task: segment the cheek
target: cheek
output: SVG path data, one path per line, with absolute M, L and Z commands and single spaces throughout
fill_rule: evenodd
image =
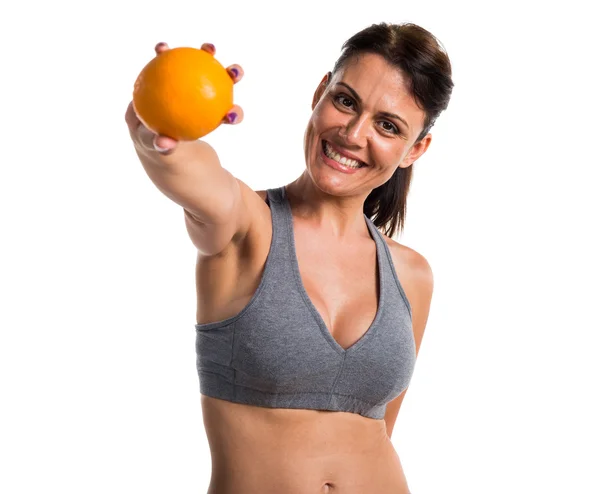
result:
M 395 169 L 400 163 L 406 152 L 406 147 L 404 143 L 399 143 L 397 139 L 391 139 L 381 138 L 374 142 L 372 148 L 373 156 L 376 162 L 386 168 L 390 167 Z
M 322 125 L 322 118 L 320 113 L 316 111 L 312 114 L 310 121 L 310 126 L 311 130 L 315 133 L 319 133 L 321 131 Z
M 306 151 L 309 151 L 309 148 L 315 149 L 318 148 L 320 137 L 324 131 L 326 127 L 322 118 L 318 111 L 314 111 L 309 120 L 306 130 L 304 140 L 304 146 Z
M 321 133 L 322 126 L 317 109 L 314 110 L 308 122 L 304 135 L 304 148 L 306 153 L 311 153 L 311 149 L 317 147 L 318 137 Z
M 327 128 L 335 123 L 335 116 L 337 112 L 335 110 L 329 102 L 323 98 L 315 108 L 312 115 L 311 120 L 314 128 L 319 130 Z

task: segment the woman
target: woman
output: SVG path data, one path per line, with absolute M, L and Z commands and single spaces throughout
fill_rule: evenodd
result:
M 334 491 L 343 494 L 393 494 L 410 493 L 402 466 L 389 438 L 412 374 L 428 316 L 433 284 L 431 269 L 423 256 L 389 238 L 403 226 L 413 163 L 426 151 L 431 141 L 430 127 L 447 106 L 453 86 L 449 59 L 432 34 L 417 26 L 380 24 L 365 28 L 346 42 L 339 60 L 317 87 L 304 140 L 306 168 L 298 179 L 283 187 L 255 192 L 222 168 L 214 150 L 202 141 L 176 142 L 166 136 L 155 136 L 139 122 L 130 104 L 126 117 L 142 166 L 159 189 L 184 208 L 187 230 L 197 250 L 197 350 L 204 422 L 212 455 L 212 475 L 209 494 L 315 494 Z M 243 117 L 242 109 L 235 105 L 223 123 L 240 123 Z M 244 76 L 240 65 L 227 68 L 235 83 Z M 205 43 L 202 48 L 214 54 L 214 46 Z M 169 49 L 160 43 L 156 52 Z

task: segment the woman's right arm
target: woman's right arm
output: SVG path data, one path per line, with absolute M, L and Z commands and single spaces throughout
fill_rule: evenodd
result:
M 249 227 L 250 216 L 245 206 L 240 183 L 232 174 L 222 167 L 215 151 L 209 144 L 200 140 L 192 141 L 176 141 L 153 133 L 142 124 L 130 102 L 125 117 L 136 152 L 143 167 L 150 179 L 161 192 L 184 209 L 187 227 L 193 242 L 201 254 L 212 255 L 219 253 L 237 236 L 243 235 Z M 243 74 L 240 66 L 236 65 L 227 68 L 235 82 L 239 82 Z M 240 107 L 236 105 L 230 110 L 238 116 L 234 121 L 224 121 L 224 123 L 240 123 L 243 118 L 243 113 Z M 157 52 L 168 48 L 163 44 L 157 46 Z

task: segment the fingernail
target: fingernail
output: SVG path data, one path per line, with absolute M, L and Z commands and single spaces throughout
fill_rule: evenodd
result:
M 153 143 L 155 150 L 161 153 L 165 153 L 166 152 L 170 150 L 167 148 L 163 148 L 159 146 L 155 143 Z
M 234 123 L 236 120 L 238 116 L 237 113 L 233 112 L 231 112 L 227 114 L 227 118 L 229 122 L 230 123 Z
M 230 72 L 234 77 L 235 78 L 237 78 L 239 74 L 239 72 L 237 68 L 232 68 L 231 67 Z

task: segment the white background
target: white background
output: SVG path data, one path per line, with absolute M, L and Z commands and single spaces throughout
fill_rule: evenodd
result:
M 235 89 L 235 101 L 245 109 L 246 120 L 239 126 L 223 126 L 208 137 L 227 169 L 257 190 L 289 183 L 303 172 L 302 138 L 314 89 L 340 53 L 341 43 L 355 32 L 375 22 L 417 22 L 437 36 L 450 54 L 456 87 L 449 107 L 433 128 L 433 144 L 416 165 L 404 236 L 396 239 L 425 255 L 434 270 L 435 288 L 430 317 L 412 381 L 392 436 L 414 494 L 600 493 L 599 366 L 598 262 L 598 81 L 594 75 L 599 45 L 590 2 L 477 2 L 439 1 L 299 2 L 293 5 L 258 2 L 142 1 L 112 2 L 13 2 L 0 11 L 1 68 L 0 283 L 0 491 L 7 493 L 206 493 L 211 465 L 202 419 L 195 361 L 195 251 L 185 229 L 182 209 L 160 193 L 146 175 L 133 150 L 123 118 L 137 73 L 154 56 L 153 45 L 162 40 L 175 47 L 215 43 L 221 64 L 241 63 L 247 75 Z

